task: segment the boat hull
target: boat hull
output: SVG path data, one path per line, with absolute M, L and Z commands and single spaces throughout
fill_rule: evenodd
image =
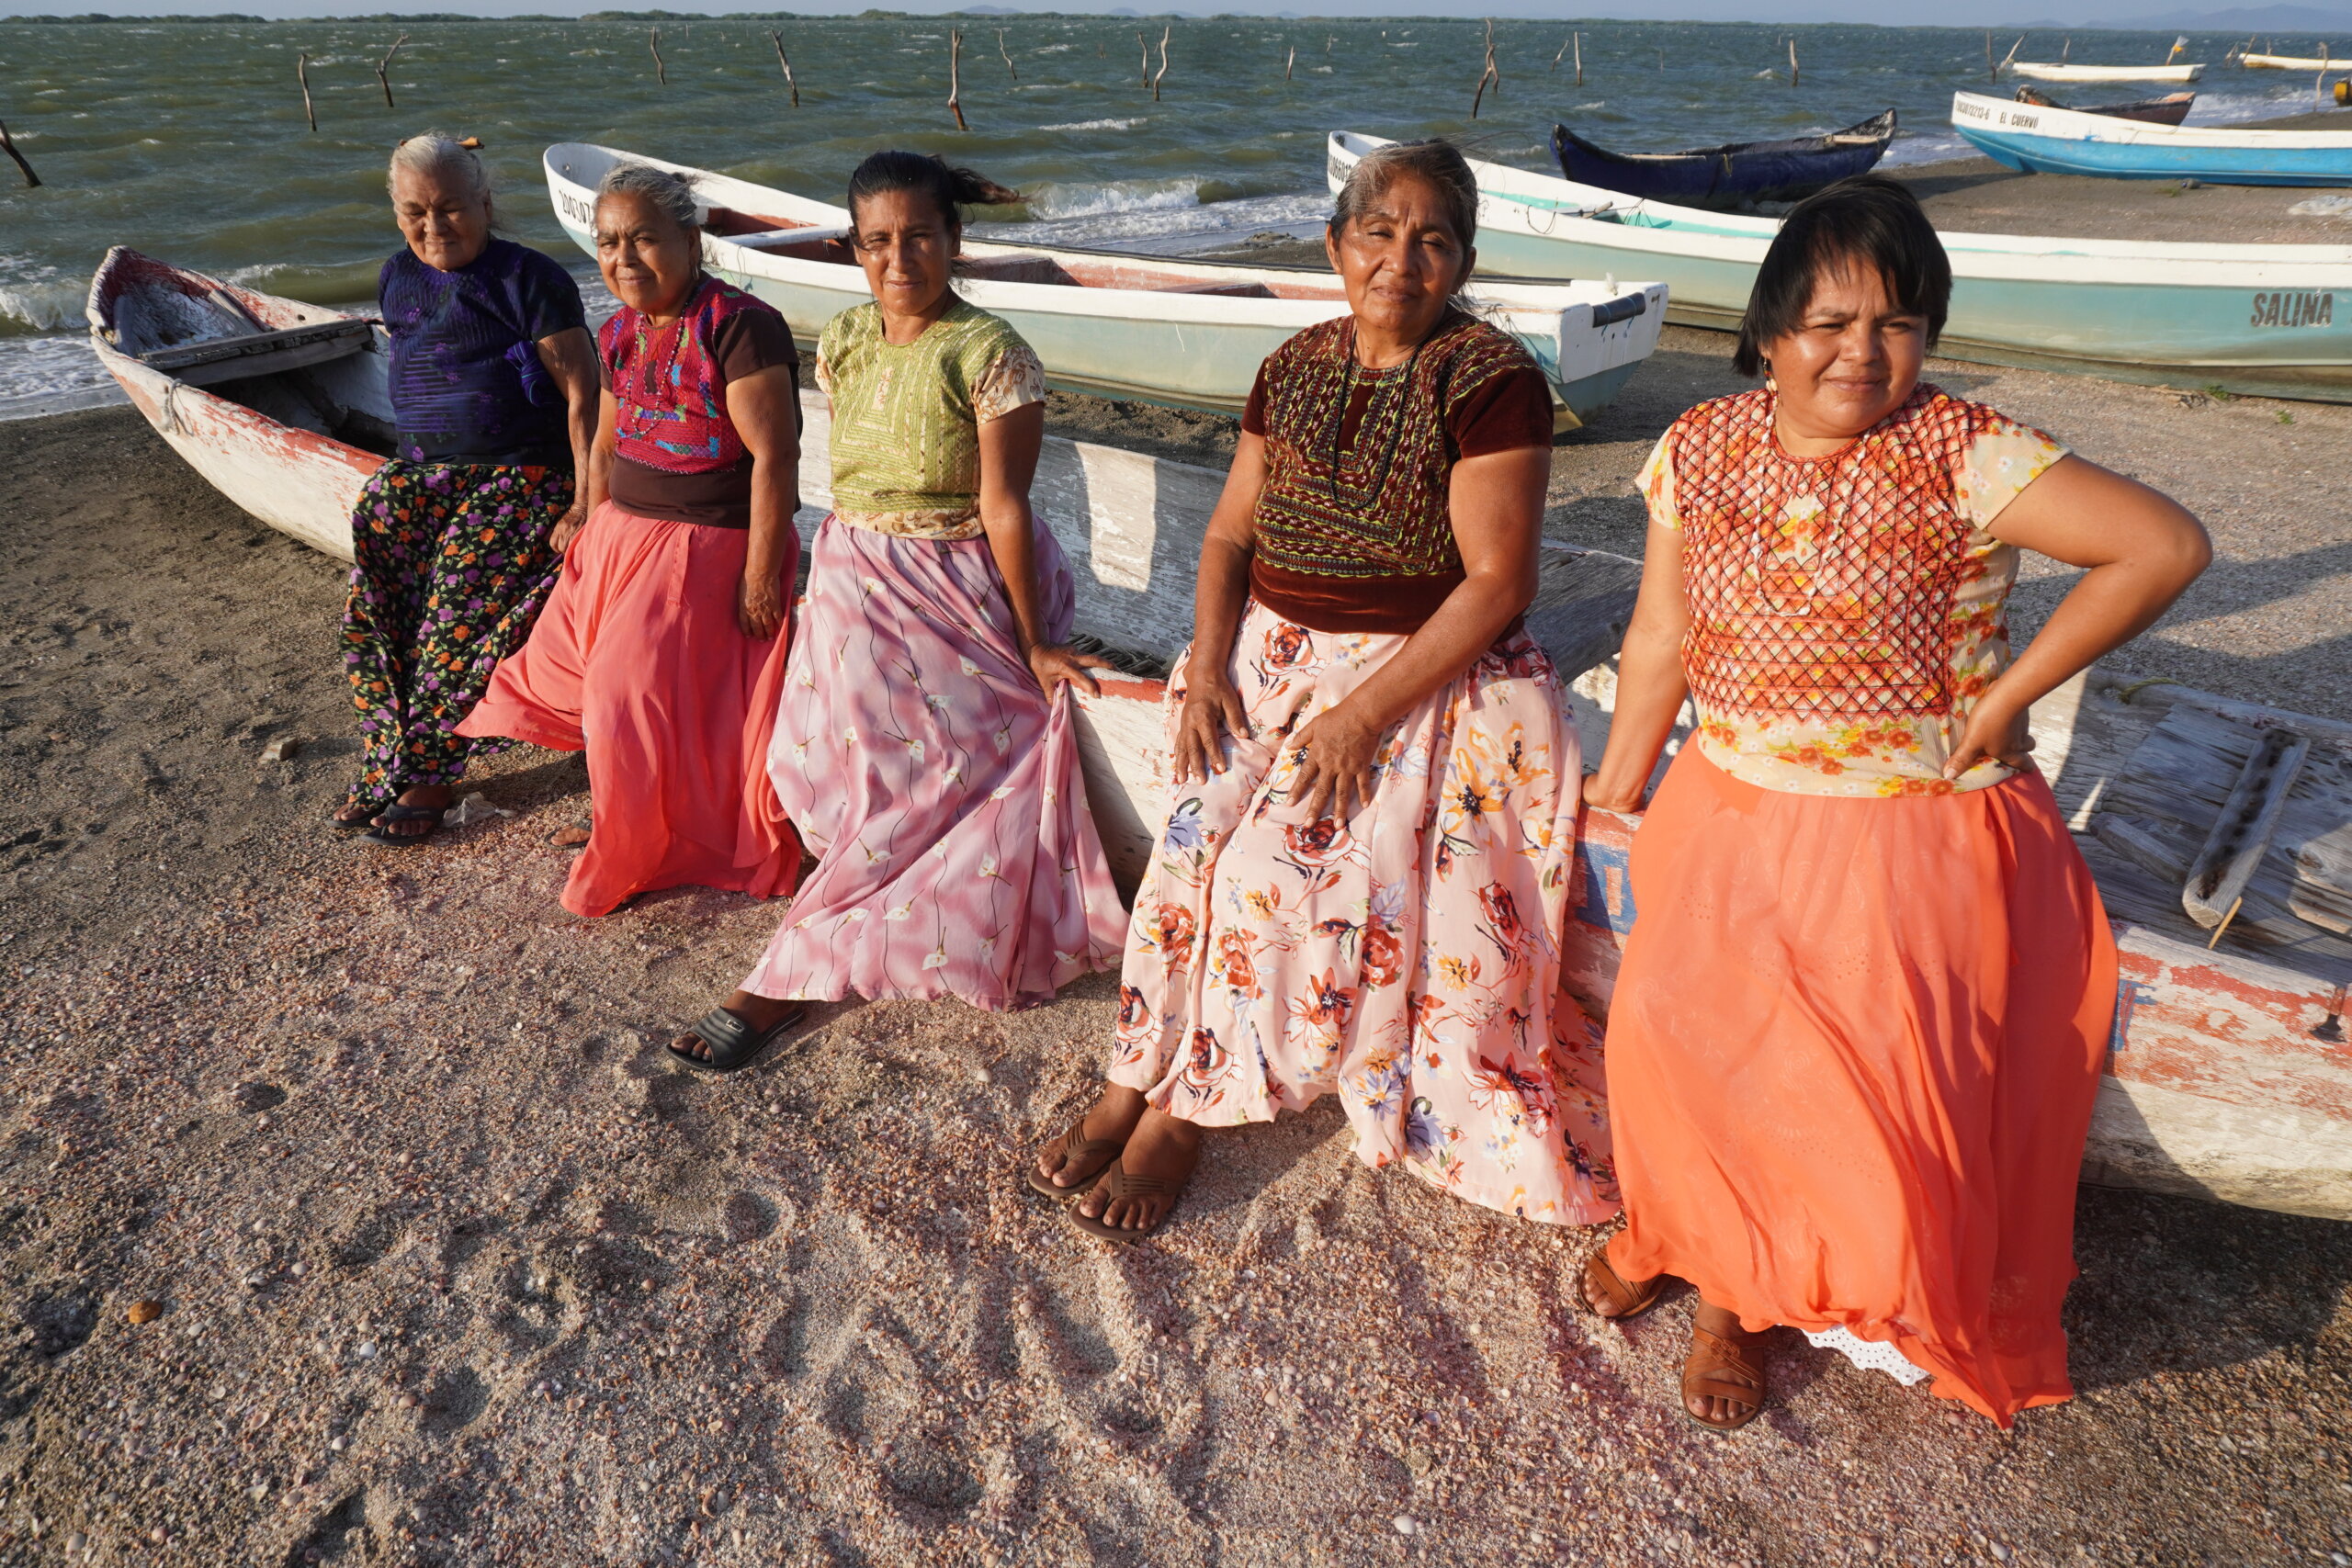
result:
M 1037 353 L 1052 385 L 1066 390 L 1230 414 L 1241 412 L 1263 357 L 1301 329 L 1346 311 L 1344 296 L 1329 274 L 968 241 L 964 250 L 973 270 L 957 286 L 963 297 L 1009 321 Z M 1526 345 L 1550 382 L 1565 427 L 1579 423 L 1606 405 L 1656 345 L 1668 297 L 1662 285 L 1565 279 L 1474 281 L 1469 291 L 1487 318 Z M 871 301 L 862 272 L 856 266 L 779 254 L 721 232 L 714 222 L 705 231 L 705 265 L 718 275 L 777 306 L 807 343 L 839 311 Z M 575 242 L 593 254 L 593 183 L 622 153 L 586 143 L 550 146 L 543 160 L 555 217 Z M 688 173 L 732 216 L 760 214 L 818 230 L 846 224 L 846 211 L 802 197 L 654 159 L 639 161 Z M 1124 280 L 1115 288 L 1021 281 L 1006 276 L 1024 267 Z M 1265 288 L 1267 298 L 1239 298 L 1234 288 Z
M 2004 67 L 2018 76 L 2030 80 L 2082 83 L 2151 82 L 2187 84 L 2199 82 L 2206 67 L 2201 63 L 2142 68 L 2132 67 L 2075 65 L 2058 62 L 2014 62 Z
M 2352 248 L 2335 246 L 2155 244 L 1947 232 L 1955 286 L 1939 354 L 1963 360 L 2098 374 L 2117 379 L 2291 398 L 2352 401 L 2352 336 L 2333 321 L 2337 309 L 2352 303 Z M 1484 265 L 1533 276 L 1642 276 L 1668 286 L 1669 321 L 1720 330 L 1736 329 L 1777 220 L 1640 202 L 1548 176 L 1480 164 L 1479 249 Z M 1353 157 L 1335 136 L 1330 177 L 1341 180 Z
M 1868 172 L 1881 160 L 1895 128 L 1894 110 L 1828 136 L 1738 144 L 1672 154 L 1625 155 L 1599 147 L 1556 123 L 1550 137 L 1553 154 L 1566 179 L 1636 197 L 1697 207 L 1732 207 L 1745 202 L 1796 200 L 1840 179 Z
M 2018 170 L 2139 180 L 2195 180 L 2214 184 L 2301 186 L 2352 186 L 2352 132 L 2300 132 L 2209 127 L 2181 128 L 1962 93 L 1954 95 L 1951 123 L 1963 138 L 1996 161 Z

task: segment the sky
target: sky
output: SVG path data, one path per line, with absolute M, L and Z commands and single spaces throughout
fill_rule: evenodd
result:
M 277 17 L 306 17 L 407 11 L 466 11 L 482 16 L 519 14 L 576 15 L 589 10 L 653 8 L 693 14 L 769 8 L 775 0 L 0 0 L 0 15 L 107 13 L 120 15 L 167 15 L 232 11 Z M 1166 8 L 1198 17 L 1216 13 L 1347 17 L 1468 15 L 1555 19 L 1596 17 L 1589 0 L 993 0 L 993 6 L 1013 11 L 1157 13 Z M 1781 24 L 1843 21 L 1896 25 L 1952 24 L 1953 8 L 1930 0 L 1608 0 L 1600 13 L 1611 19 L 1739 20 Z M 2030 22 L 2071 25 L 2113 25 L 2188 10 L 2224 12 L 2235 8 L 2225 0 L 2205 6 L 2189 0 L 1988 0 L 1967 16 L 1966 26 L 1996 26 Z M 787 0 L 773 7 L 806 15 L 853 14 L 875 5 L 922 15 L 967 8 L 975 0 Z M 2352 4 L 2314 7 L 2339 14 L 2352 31 Z

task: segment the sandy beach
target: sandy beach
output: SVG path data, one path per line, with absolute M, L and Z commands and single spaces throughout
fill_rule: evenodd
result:
M 335 639 L 342 570 L 231 508 L 124 408 L 0 426 L 0 1563 L 917 1563 L 2211 1564 L 2351 1562 L 2352 1225 L 2086 1188 L 2068 1325 L 2081 1398 L 2000 1430 L 1782 1335 L 1766 1416 L 1728 1441 L 1684 1421 L 1673 1393 L 1688 1305 L 1619 1331 L 1577 1311 L 1571 1282 L 1598 1235 L 1515 1224 L 1355 1164 L 1333 1107 L 1218 1139 L 1170 1228 L 1129 1252 L 1083 1238 L 1019 1185 L 1013 1167 L 1085 1103 L 1112 1028 L 1111 976 L 1009 1017 L 927 1003 L 833 1006 L 752 1075 L 716 1083 L 669 1072 L 659 1042 L 738 980 L 778 916 L 741 897 L 681 889 L 591 923 L 556 907 L 566 855 L 548 838 L 586 813 L 578 760 L 519 750 L 472 780 L 491 812 L 419 852 L 354 844 L 323 828 L 356 750 Z M 2208 398 L 2041 374 L 1938 364 L 1933 374 L 2179 496 L 2213 527 L 2222 558 L 2180 608 L 2115 662 L 2233 694 L 2352 719 L 2351 409 Z M 1694 399 L 1735 389 L 1724 337 L 1674 329 L 1621 401 L 1559 447 L 1549 528 L 1562 537 L 1634 553 L 1643 524 L 1629 478 L 1663 425 Z M 1216 463 L 1230 424 L 1057 397 L 1057 428 Z M 2067 581 L 2041 568 L 2018 596 L 2023 631 Z

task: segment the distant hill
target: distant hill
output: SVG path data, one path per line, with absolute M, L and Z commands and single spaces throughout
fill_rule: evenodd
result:
M 2261 32 L 2300 34 L 2352 32 L 2352 11 L 2296 5 L 2278 4 L 2260 6 L 2222 10 L 2181 10 L 2132 18 L 2102 19 L 2091 25 L 2104 28 L 2154 30 L 2169 29 L 2244 34 Z

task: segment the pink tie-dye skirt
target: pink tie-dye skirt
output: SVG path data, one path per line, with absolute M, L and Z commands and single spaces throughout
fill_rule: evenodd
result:
M 1011 606 L 988 542 L 893 537 L 828 518 L 817 535 L 767 761 L 777 801 L 818 861 L 744 988 L 770 998 L 956 998 L 995 1011 L 1044 1002 L 1067 982 L 1114 960 L 1125 921 L 1088 809 L 1068 691 L 1043 694 L 1014 641 Z M 1073 593 L 1067 566 L 1050 534 L 1039 527 L 1035 547 L 1048 634 L 1058 640 L 1069 634 Z

